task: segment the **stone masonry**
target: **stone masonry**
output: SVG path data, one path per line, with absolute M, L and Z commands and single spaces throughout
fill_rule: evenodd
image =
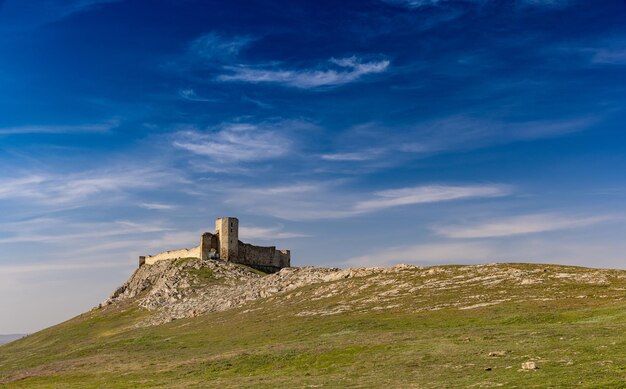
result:
M 228 262 L 243 264 L 265 272 L 275 272 L 290 265 L 290 250 L 277 250 L 275 246 L 265 247 L 257 246 L 242 242 L 238 238 L 239 220 L 233 217 L 223 217 L 216 220 L 216 233 L 205 232 L 201 237 L 199 245 L 190 249 L 181 249 L 163 252 L 152 256 L 139 256 L 139 266 L 150 265 L 162 260 L 171 260 L 183 258 L 218 259 Z

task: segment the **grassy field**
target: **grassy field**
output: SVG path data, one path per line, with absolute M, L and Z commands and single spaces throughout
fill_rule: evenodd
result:
M 396 296 L 394 306 L 376 310 L 377 300 L 372 307 L 330 314 L 305 315 L 301 312 L 330 312 L 346 304 L 346 299 L 355 299 L 355 293 L 342 292 L 323 299 L 316 298 L 320 285 L 307 286 L 274 298 L 258 300 L 243 307 L 151 327 L 137 328 L 133 326 L 149 314 L 131 302 L 93 311 L 0 348 L 0 386 L 15 388 L 218 388 L 261 387 L 326 388 L 357 387 L 418 388 L 626 388 L 626 272 L 610 272 L 607 284 L 573 282 L 526 285 L 511 282 L 488 286 L 481 282 L 467 282 L 460 288 L 441 289 L 435 293 Z M 385 286 L 369 286 L 365 277 L 338 281 L 323 286 L 360 292 L 359 299 L 375 298 Z M 483 293 L 502 297 L 498 304 L 461 309 L 444 303 Z M 405 271 L 394 276 L 397 283 L 424 283 L 430 280 Z M 420 310 L 422 299 L 440 301 L 442 308 Z M 458 267 L 450 267 L 452 274 L 433 274 L 433 280 L 453 279 Z M 521 370 L 521 363 L 535 360 L 538 370 Z M 538 265 L 501 265 L 526 269 L 547 269 Z M 563 271 L 563 267 L 553 267 L 546 271 L 555 273 Z M 586 269 L 568 268 L 570 272 L 585 273 Z M 504 355 L 490 356 L 489 352 L 500 352 Z

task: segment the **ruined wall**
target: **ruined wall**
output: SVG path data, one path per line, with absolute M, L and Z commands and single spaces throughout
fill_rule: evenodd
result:
M 172 259 L 186 258 L 191 257 L 196 258 L 200 258 L 200 245 L 190 249 L 182 249 L 170 251 L 163 252 L 152 256 L 145 256 L 144 264 L 150 265 L 156 262 L 161 260 Z
M 275 246 L 265 247 L 252 245 L 239 241 L 239 258 L 236 262 L 252 266 L 264 271 L 275 271 L 281 268 L 290 266 L 290 254 L 288 250 L 276 250 Z
M 290 250 L 276 250 L 275 253 L 274 264 L 275 262 L 276 266 L 281 268 L 286 267 L 290 267 Z
M 207 232 L 201 236 L 200 249 L 200 258 L 204 260 L 213 258 L 212 252 L 217 255 L 219 252 L 219 238 L 217 235 Z

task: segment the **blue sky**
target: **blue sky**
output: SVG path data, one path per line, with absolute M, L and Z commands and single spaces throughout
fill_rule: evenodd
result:
M 529 0 L 430 0 L 284 1 L 0 0 L 0 313 L 0 333 L 31 332 L 93 307 L 131 274 L 139 255 L 196 245 L 201 232 L 212 230 L 216 216 L 238 216 L 243 241 L 292 249 L 293 264 L 347 267 L 411 263 L 421 265 L 515 261 L 625 268 L 626 146 L 624 98 L 626 94 L 626 7 L 623 1 Z

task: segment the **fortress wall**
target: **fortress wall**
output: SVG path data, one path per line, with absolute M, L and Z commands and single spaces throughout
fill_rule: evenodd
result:
M 276 250 L 275 253 L 274 261 L 275 265 L 273 265 L 281 268 L 290 266 L 290 250 Z
M 158 261 L 163 260 L 185 258 L 190 258 L 188 257 L 196 258 L 200 258 L 200 245 L 190 249 L 182 249 L 170 251 L 163 252 L 152 256 L 145 256 L 145 264 L 150 265 Z
M 162 260 L 173 260 L 183 258 L 198 258 L 203 260 L 216 259 L 244 264 L 266 272 L 274 272 L 290 265 L 290 250 L 276 250 L 276 246 L 261 247 L 239 241 L 238 234 L 239 222 L 237 218 L 228 217 L 216 219 L 216 233 L 205 232 L 201 237 L 199 246 L 188 249 L 182 249 L 164 252 L 151 256 L 139 256 L 139 266 L 150 265 Z
M 205 260 L 210 258 L 212 249 L 215 253 L 219 253 L 219 236 L 214 234 L 207 232 L 202 235 L 201 240 L 199 251 L 201 259 Z
M 272 246 L 268 247 L 255 246 L 250 244 L 244 243 L 240 241 L 238 251 L 239 256 L 238 258 L 238 262 L 250 265 L 275 266 L 274 261 L 276 249 Z

